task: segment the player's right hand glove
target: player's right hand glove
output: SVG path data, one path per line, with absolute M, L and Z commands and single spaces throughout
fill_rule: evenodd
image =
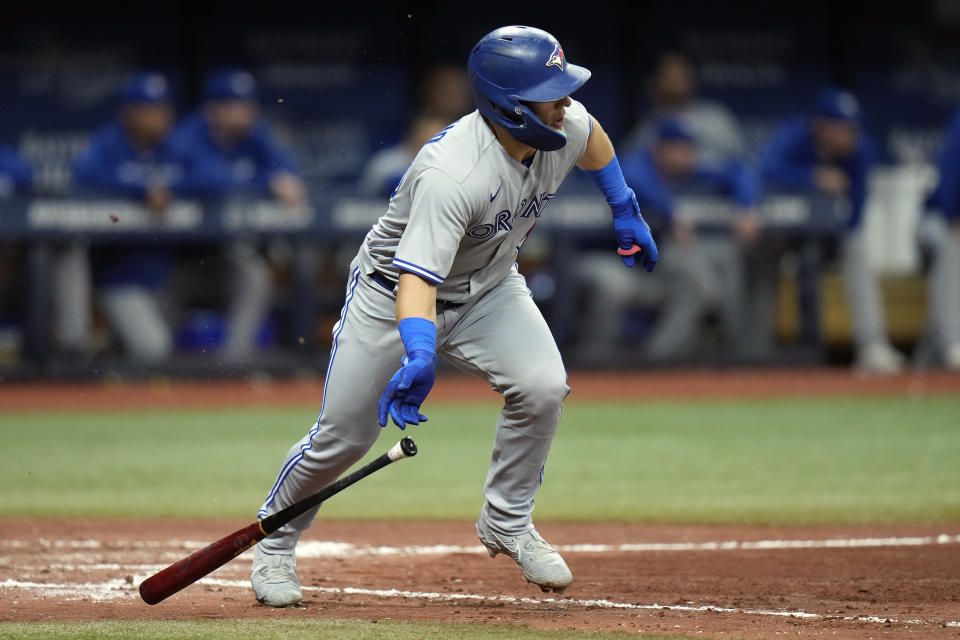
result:
M 401 368 L 396 372 L 387 385 L 379 401 L 379 423 L 382 428 L 386 426 L 388 413 L 398 427 L 402 430 L 409 424 L 416 425 L 429 419 L 418 410 L 432 388 L 435 378 L 435 353 L 427 351 L 414 351 L 403 357 Z
M 647 272 L 652 272 L 658 260 L 658 249 L 650 231 L 650 226 L 643 220 L 633 189 L 628 189 L 629 199 L 623 203 L 612 207 L 614 230 L 618 239 L 620 255 L 627 267 L 633 267 L 635 263 L 635 254 L 639 253 L 641 263 Z M 635 251 L 634 247 L 638 247 L 639 251 Z

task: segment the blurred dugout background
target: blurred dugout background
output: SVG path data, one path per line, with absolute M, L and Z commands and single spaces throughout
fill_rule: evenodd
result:
M 936 184 L 936 164 L 945 129 L 960 101 L 960 1 L 721 2 L 671 2 L 462 4 L 430 1 L 352 4 L 199 2 L 115 3 L 16 3 L 3 8 L 5 36 L 0 43 L 0 145 L 33 170 L 29 184 L 6 187 L 0 199 L 0 362 L 4 378 L 122 374 L 144 371 L 230 373 L 259 369 L 282 372 L 302 368 L 321 371 L 342 297 L 343 271 L 372 217 L 387 204 L 361 181 L 372 155 L 401 143 L 420 117 L 448 118 L 465 86 L 445 65 L 461 70 L 471 46 L 486 32 L 504 24 L 533 24 L 557 35 L 569 59 L 594 71 L 592 79 L 576 96 L 599 119 L 623 155 L 636 140 L 630 136 L 651 110 L 650 79 L 664 50 L 681 49 L 692 61 L 700 97 L 725 105 L 735 115 L 744 141 L 743 162 L 754 164 L 781 119 L 806 112 L 818 91 L 828 84 L 847 88 L 861 101 L 863 126 L 877 146 L 863 228 L 870 262 L 880 275 L 887 334 L 903 355 L 912 355 L 923 342 L 926 312 L 925 257 L 914 238 L 926 197 Z M 134 363 L 106 319 L 97 296 L 90 297 L 90 340 L 79 349 L 65 349 L 58 339 L 49 277 L 58 250 L 77 244 L 93 249 L 117 228 L 70 226 L 36 228 L 36 202 L 75 202 L 72 166 L 96 130 L 116 117 L 116 96 L 133 74 L 149 69 L 168 78 L 178 120 L 202 104 L 207 75 L 224 67 L 248 69 L 257 80 L 259 105 L 277 143 L 290 151 L 305 188 L 312 222 L 297 232 L 252 226 L 247 237 L 268 265 L 273 290 L 253 355 L 232 363 L 221 357 L 226 306 L 215 280 L 180 294 L 176 315 L 170 318 L 174 351 L 147 363 Z M 775 283 L 773 348 L 738 351 L 725 348 L 716 309 L 698 319 L 694 345 L 668 364 L 849 362 L 857 354 L 834 253 L 841 230 L 812 233 L 797 228 L 776 235 Z M 522 267 L 572 366 L 643 365 L 643 346 L 660 311 L 656 304 L 626 310 L 612 352 L 596 357 L 582 347 L 584 306 L 567 251 L 579 252 L 586 236 L 609 234 L 601 216 L 592 229 L 543 226 L 524 249 Z M 176 256 L 202 274 L 219 247 L 236 241 L 235 234 L 211 232 Z M 571 199 L 582 193 L 602 205 L 601 195 L 575 171 L 561 193 Z M 167 242 L 160 231 L 120 240 L 125 245 Z M 184 237 L 168 239 L 177 251 Z

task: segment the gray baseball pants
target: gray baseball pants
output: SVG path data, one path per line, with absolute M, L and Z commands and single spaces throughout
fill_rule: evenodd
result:
M 934 349 L 942 351 L 954 345 L 960 344 L 960 241 L 956 232 L 939 213 L 930 213 L 922 217 L 918 227 L 918 243 L 930 256 L 930 268 L 927 277 L 928 300 L 926 338 Z
M 862 228 L 848 232 L 842 241 L 841 258 L 841 270 L 852 323 L 852 338 L 857 349 L 863 349 L 872 344 L 880 343 L 888 344 L 879 276 L 869 264 L 864 232 Z
M 693 355 L 699 337 L 704 314 L 717 309 L 725 339 L 735 348 L 745 296 L 742 249 L 736 239 L 726 235 L 708 235 L 695 238 L 684 247 L 668 241 L 662 245 L 657 269 L 651 274 L 627 268 L 607 251 L 590 252 L 578 257 L 574 270 L 587 295 L 585 319 L 583 325 L 589 329 L 580 346 L 583 353 L 614 354 L 620 349 L 623 321 L 628 311 L 638 307 L 658 310 L 658 319 L 644 347 L 644 356 L 657 362 Z
M 459 369 L 484 379 L 505 398 L 497 425 L 491 463 L 483 491 L 485 500 L 481 515 L 497 532 L 513 536 L 533 528 L 531 516 L 544 465 L 559 421 L 563 401 L 570 390 L 558 348 L 521 275 L 512 271 L 504 280 L 471 301 L 457 306 L 438 305 L 437 352 Z M 328 485 L 366 453 L 382 433 L 378 421 L 378 400 L 389 380 L 399 367 L 404 349 L 395 323 L 395 296 L 362 272 L 355 259 L 349 276 L 344 307 L 334 331 L 330 361 L 325 380 L 321 414 L 309 433 L 291 448 L 282 463 L 280 473 L 257 517 L 263 518 Z M 291 555 L 302 532 L 313 522 L 316 508 L 283 527 L 260 543 L 266 552 Z M 424 411 L 429 415 L 429 399 Z
M 249 358 L 255 355 L 257 335 L 265 319 L 269 313 L 273 288 L 268 262 L 253 245 L 242 241 L 238 241 L 226 247 L 223 254 L 226 265 L 230 298 L 227 311 L 227 333 L 223 350 L 224 358 L 235 361 Z
M 127 285 L 106 288 L 98 293 L 99 302 L 108 322 L 118 337 L 125 350 L 133 360 L 148 363 L 158 362 L 170 356 L 174 346 L 173 333 L 161 307 L 161 296 L 147 287 L 136 285 Z

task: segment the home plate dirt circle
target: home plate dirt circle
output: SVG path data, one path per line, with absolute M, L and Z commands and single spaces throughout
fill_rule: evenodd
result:
M 298 566 L 306 597 L 301 607 L 279 610 L 256 604 L 249 588 L 250 553 L 236 559 L 200 582 L 152 608 L 140 601 L 135 587 L 146 577 L 244 523 L 239 521 L 7 520 L 8 537 L 0 541 L 0 621 L 269 617 L 390 619 L 519 624 L 548 629 L 613 630 L 647 633 L 769 638 L 781 635 L 840 638 L 960 638 L 960 525 L 929 526 L 768 528 L 549 523 L 537 526 L 564 554 L 576 578 L 563 597 L 549 598 L 523 580 L 510 559 L 487 557 L 473 535 L 471 522 L 317 522 L 301 543 Z

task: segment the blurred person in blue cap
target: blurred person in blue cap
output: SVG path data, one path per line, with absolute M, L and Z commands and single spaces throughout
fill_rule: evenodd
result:
M 851 201 L 851 214 L 846 225 L 853 230 L 860 225 L 867 193 L 867 177 L 873 161 L 873 143 L 861 130 L 861 115 L 859 103 L 850 92 L 829 87 L 817 95 L 810 117 L 799 117 L 784 122 L 776 131 L 761 158 L 761 167 L 764 177 L 786 186 L 810 187 L 831 195 L 848 197 Z
M 904 365 L 904 357 L 891 346 L 886 333 L 878 275 L 869 266 L 862 222 L 867 195 L 868 179 L 874 158 L 874 146 L 862 127 L 860 106 L 856 97 L 847 91 L 829 86 L 816 95 L 810 114 L 789 119 L 778 127 L 760 158 L 761 177 L 771 186 L 814 190 L 849 202 L 850 210 L 841 244 L 841 269 L 853 324 L 853 336 L 856 352 L 855 367 L 863 373 L 890 374 L 900 372 Z
M 277 144 L 260 114 L 257 85 L 253 75 L 246 71 L 231 69 L 214 72 L 206 81 L 201 108 L 183 119 L 173 133 L 174 144 L 190 160 L 188 188 L 199 196 L 221 196 L 242 193 L 273 196 L 283 203 L 293 206 L 302 205 L 306 198 L 306 190 L 289 153 Z
M 920 359 L 938 360 L 948 370 L 960 371 L 960 109 L 957 109 L 948 126 L 938 162 L 938 183 L 927 203 L 927 212 L 921 219 L 918 229 L 919 244 L 929 257 L 927 329 L 920 350 Z
M 760 183 L 751 168 L 738 160 L 710 161 L 699 151 L 699 140 L 685 123 L 677 118 L 660 121 L 653 145 L 626 154 L 621 163 L 627 183 L 634 190 L 643 213 L 658 233 L 665 258 L 656 272 L 640 282 L 629 273 L 607 268 L 608 263 L 587 252 L 578 262 L 576 271 L 588 295 L 586 326 L 597 328 L 579 348 L 581 357 L 599 360 L 622 351 L 623 320 L 632 308 L 659 309 L 658 317 L 643 347 L 643 356 L 654 361 L 679 360 L 695 354 L 703 319 L 711 312 L 717 313 L 725 344 L 733 352 L 740 350 L 740 316 L 744 303 L 743 249 L 754 244 L 760 231 L 756 209 Z M 686 193 L 718 196 L 733 207 L 732 231 L 700 232 L 683 217 L 683 203 L 677 196 Z
M 717 161 L 744 157 L 745 146 L 738 121 L 732 111 L 720 102 L 706 99 L 698 95 L 697 76 L 692 58 L 685 52 L 678 49 L 667 49 L 657 57 L 652 74 L 646 85 L 650 103 L 649 110 L 628 138 L 626 146 L 630 148 L 649 147 L 657 140 L 660 124 L 666 120 L 676 120 L 682 123 L 696 136 L 698 153 L 704 160 Z
M 791 118 L 778 127 L 760 158 L 762 176 L 778 185 L 814 189 L 831 195 L 847 197 L 851 200 L 851 212 L 847 225 L 851 230 L 860 227 L 867 192 L 866 185 L 867 177 L 873 161 L 873 144 L 861 129 L 861 115 L 858 101 L 851 93 L 838 89 L 830 88 L 822 91 L 815 100 L 810 115 Z
M 306 190 L 290 155 L 276 143 L 260 113 L 257 84 L 252 74 L 239 68 L 216 71 L 206 81 L 202 106 L 179 123 L 172 136 L 178 150 L 187 160 L 187 188 L 198 197 L 222 198 L 230 196 L 271 197 L 288 206 L 303 206 L 306 202 Z M 272 293 L 272 276 L 268 263 L 254 244 L 237 240 L 224 249 L 223 258 L 230 287 L 227 315 L 227 334 L 223 348 L 223 355 L 230 360 L 243 360 L 250 357 L 256 347 L 256 337 L 269 311 Z
M 131 78 L 118 95 L 117 117 L 94 133 L 86 147 L 77 158 L 74 165 L 74 183 L 79 190 L 99 195 L 119 196 L 140 201 L 159 217 L 163 214 L 183 185 L 185 169 L 168 142 L 174 119 L 171 90 L 167 79 L 160 73 L 139 73 Z M 117 246 L 92 248 L 93 279 L 99 305 L 127 353 L 136 360 L 151 362 L 167 358 L 173 350 L 172 333 L 158 298 L 167 284 L 170 268 L 170 253 L 166 248 Z M 86 323 L 83 301 L 68 302 L 64 299 L 79 296 L 81 274 L 75 272 L 62 274 L 58 279 L 66 291 L 57 296 L 62 300 L 61 311 L 78 323 Z M 75 264 L 58 267 L 57 272 L 81 269 Z
M 75 164 L 74 177 L 79 184 L 141 199 L 152 211 L 161 212 L 171 203 L 174 189 L 182 186 L 184 175 L 183 167 L 171 148 L 169 137 L 174 120 L 174 111 L 169 81 L 160 73 L 140 73 L 130 79 L 118 95 L 117 118 L 104 126 L 94 134 Z

